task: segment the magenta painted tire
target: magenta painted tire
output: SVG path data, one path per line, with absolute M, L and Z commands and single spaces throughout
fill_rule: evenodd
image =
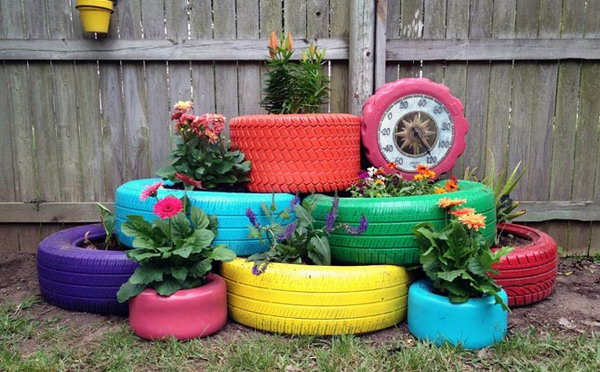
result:
M 127 314 L 128 310 L 127 304 L 121 304 L 117 302 L 116 294 L 121 284 L 125 283 L 138 265 L 126 257 L 125 253 L 121 251 L 99 250 L 85 249 L 80 247 L 87 231 L 91 240 L 105 238 L 105 232 L 100 224 L 81 226 L 60 231 L 45 238 L 38 246 L 37 259 L 38 278 L 42 297 L 49 303 L 68 310 L 81 311 L 104 314 Z
M 385 158 L 380 149 L 378 138 L 380 127 L 380 121 L 390 106 L 407 95 L 424 95 L 432 97 L 448 109 L 448 113 L 452 122 L 453 138 L 453 144 L 450 150 L 438 164 L 431 169 L 440 174 L 450 171 L 456 160 L 463 152 L 465 148 L 465 137 L 468 131 L 468 123 L 463 113 L 463 106 L 459 99 L 451 95 L 449 88 L 425 78 L 406 78 L 385 84 L 378 89 L 376 93 L 367 100 L 363 106 L 361 128 L 361 137 L 367 159 L 376 167 L 383 167 L 392 160 Z M 416 173 L 399 170 L 396 171 L 411 180 Z
M 183 340 L 211 335 L 223 328 L 227 320 L 226 284 L 222 277 L 215 274 L 209 274 L 207 284 L 197 288 L 177 291 L 172 295 L 167 297 L 159 296 L 154 289 L 146 289 L 139 295 L 129 300 L 129 320 L 131 328 L 139 337 L 150 340 L 164 339 L 170 337 L 174 337 Z

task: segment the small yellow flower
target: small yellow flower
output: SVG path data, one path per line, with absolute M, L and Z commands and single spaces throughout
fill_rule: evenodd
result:
M 378 178 L 378 179 L 375 180 L 375 184 L 382 185 L 384 185 L 385 184 L 383 180 Z
M 175 104 L 174 109 L 177 110 L 182 111 L 186 111 L 190 110 L 193 106 L 193 105 L 192 101 L 180 101 Z
M 477 231 L 481 228 L 485 228 L 485 218 L 486 217 L 481 214 L 477 213 L 472 213 L 474 214 L 469 214 L 462 216 L 459 217 L 458 220 L 461 223 L 467 226 L 467 228 Z
M 436 194 L 442 194 L 447 192 L 444 188 L 440 187 L 435 187 L 434 192 Z
M 447 197 L 439 199 L 439 200 L 437 204 L 440 208 L 447 209 L 449 209 L 453 207 L 462 205 L 462 204 L 466 203 L 467 199 L 455 199 L 445 198 Z

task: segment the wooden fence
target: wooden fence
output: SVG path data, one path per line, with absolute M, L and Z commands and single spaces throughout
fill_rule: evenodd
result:
M 594 97 L 600 89 L 600 0 L 126 0 L 119 1 L 106 37 L 83 33 L 73 0 L 3 0 L 0 4 L 0 240 L 0 261 L 9 259 L 19 252 L 32 252 L 42 237 L 68 224 L 96 221 L 94 201 L 111 202 L 115 188 L 127 180 L 149 176 L 165 162 L 173 138 L 169 126 L 169 109 L 175 101 L 193 98 L 198 112 L 218 111 L 230 117 L 261 112 L 259 105 L 266 39 L 270 31 L 291 31 L 300 46 L 312 39 L 327 49 L 331 93 L 327 109 L 334 112 L 357 112 L 365 98 L 384 82 L 408 76 L 424 76 L 447 85 L 465 104 L 470 127 L 467 149 L 454 172 L 459 175 L 466 166 L 478 167 L 482 174 L 494 163 L 498 167 L 512 167 L 521 159 L 529 168 L 514 196 L 524 201 L 530 213 L 522 220 L 548 231 L 565 248 L 565 254 L 588 254 L 600 249 L 600 158 L 599 145 L 600 107 Z

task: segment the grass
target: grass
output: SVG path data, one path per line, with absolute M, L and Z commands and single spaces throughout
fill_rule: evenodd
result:
M 149 370 L 172 371 L 284 371 L 288 372 L 307 371 L 384 371 L 425 370 L 429 371 L 476 370 L 563 371 L 597 371 L 600 364 L 600 335 L 594 334 L 581 335 L 557 333 L 531 328 L 513 334 L 504 342 L 495 347 L 477 352 L 449 346 L 437 347 L 415 340 L 400 330 L 391 331 L 393 335 L 377 342 L 371 337 L 342 336 L 338 337 L 292 337 L 254 332 L 228 332 L 228 336 L 182 342 L 170 340 L 160 342 L 148 342 L 141 340 L 131 333 L 126 321 L 109 322 L 101 321 L 95 324 L 78 325 L 56 318 L 38 320 L 32 309 L 38 300 L 31 299 L 18 304 L 0 304 L 0 371 L 144 371 Z

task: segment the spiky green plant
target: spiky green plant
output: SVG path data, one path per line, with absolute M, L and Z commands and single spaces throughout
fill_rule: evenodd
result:
M 269 51 L 270 57 L 266 63 L 267 68 L 266 77 L 265 97 L 261 102 L 262 107 L 272 114 L 307 113 L 314 113 L 319 111 L 327 99 L 329 81 L 323 70 L 325 51 L 318 49 L 313 43 L 303 52 L 300 61 L 297 63 L 290 61 L 293 54 L 293 41 L 290 33 L 278 40 L 276 34 L 272 32 L 269 44 Z
M 480 181 L 475 175 L 476 168 L 466 167 L 463 178 L 467 180 L 474 180 L 482 183 L 490 187 L 495 195 L 496 205 L 496 218 L 498 223 L 505 222 L 509 222 L 516 218 L 525 214 L 526 210 L 520 209 L 520 202 L 510 198 L 510 194 L 517 185 L 525 173 L 526 168 L 521 169 L 521 162 L 518 163 L 509 175 L 506 168 L 499 172 L 496 172 L 496 167 L 492 157 L 492 167 L 487 175 Z

